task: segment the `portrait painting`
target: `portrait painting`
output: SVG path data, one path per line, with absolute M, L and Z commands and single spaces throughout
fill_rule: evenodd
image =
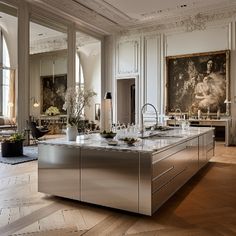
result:
M 46 110 L 51 106 L 57 107 L 59 110 L 61 114 L 66 114 L 66 111 L 62 109 L 65 101 L 65 96 L 67 88 L 67 76 L 68 75 L 65 74 L 61 75 L 57 75 L 51 76 L 53 75 L 45 76 L 41 76 L 41 105 L 42 103 L 41 109 L 41 113 L 45 113 Z
M 226 104 L 224 103 L 225 99 L 229 100 L 229 50 L 222 51 L 175 56 L 166 57 L 167 69 L 167 85 L 166 89 L 167 99 L 167 112 L 170 113 L 174 112 L 178 108 L 184 113 L 197 114 L 198 109 L 199 110 L 204 113 L 208 112 L 213 113 L 217 113 L 217 110 L 224 114 L 226 111 Z

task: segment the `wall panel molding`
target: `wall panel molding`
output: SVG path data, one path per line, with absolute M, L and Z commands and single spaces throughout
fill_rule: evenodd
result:
M 144 76 L 143 80 L 144 94 L 144 103 L 150 103 L 154 105 L 158 110 L 160 113 L 161 107 L 161 102 L 162 98 L 161 97 L 162 93 L 161 80 L 161 47 L 160 42 L 161 44 L 161 39 L 160 35 L 156 34 L 152 35 L 150 35 L 144 36 L 143 42 L 144 48 Z
M 118 41 L 116 49 L 116 77 L 120 77 L 118 76 L 123 75 L 134 74 L 139 73 L 140 69 L 139 67 L 139 63 L 140 57 L 139 59 L 140 51 L 140 39 L 126 39 L 128 40 L 124 40 Z

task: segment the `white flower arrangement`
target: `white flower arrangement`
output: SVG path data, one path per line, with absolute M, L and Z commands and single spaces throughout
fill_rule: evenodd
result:
M 59 115 L 60 113 L 59 109 L 58 108 L 54 106 L 50 106 L 45 112 L 46 115 Z
M 67 124 L 70 126 L 78 126 L 79 122 L 84 118 L 83 109 L 84 111 L 85 106 L 90 106 L 91 98 L 98 94 L 93 91 L 94 90 L 86 90 L 79 87 L 77 88 L 71 88 L 71 87 L 67 89 L 67 90 L 65 98 L 65 102 L 62 109 L 67 111 L 68 118 L 67 116 Z

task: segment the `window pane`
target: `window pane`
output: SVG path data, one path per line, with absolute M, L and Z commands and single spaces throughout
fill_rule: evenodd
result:
M 3 65 L 7 67 L 10 67 L 10 60 L 8 48 L 6 42 L 4 35 L 3 37 Z
M 2 76 L 2 114 L 3 116 L 7 116 L 9 115 L 8 112 L 9 94 L 9 88 L 10 70 L 7 69 L 3 69 L 2 74 L 3 78 Z M 3 66 L 8 67 L 10 67 L 10 60 L 9 53 L 5 38 L 4 39 L 4 35 L 2 39 L 3 47 Z
M 9 82 L 10 74 L 10 70 L 3 70 L 3 76 L 2 93 L 3 93 L 2 106 L 3 112 L 2 110 L 3 116 L 8 116 L 8 107 L 9 103 L 8 105 L 9 97 Z

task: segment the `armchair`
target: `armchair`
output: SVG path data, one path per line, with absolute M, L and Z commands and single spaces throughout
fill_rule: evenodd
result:
M 35 140 L 37 140 L 41 137 L 48 133 L 50 130 L 46 129 L 43 129 L 37 128 L 36 122 L 31 121 L 30 124 L 30 128 L 32 136 Z

